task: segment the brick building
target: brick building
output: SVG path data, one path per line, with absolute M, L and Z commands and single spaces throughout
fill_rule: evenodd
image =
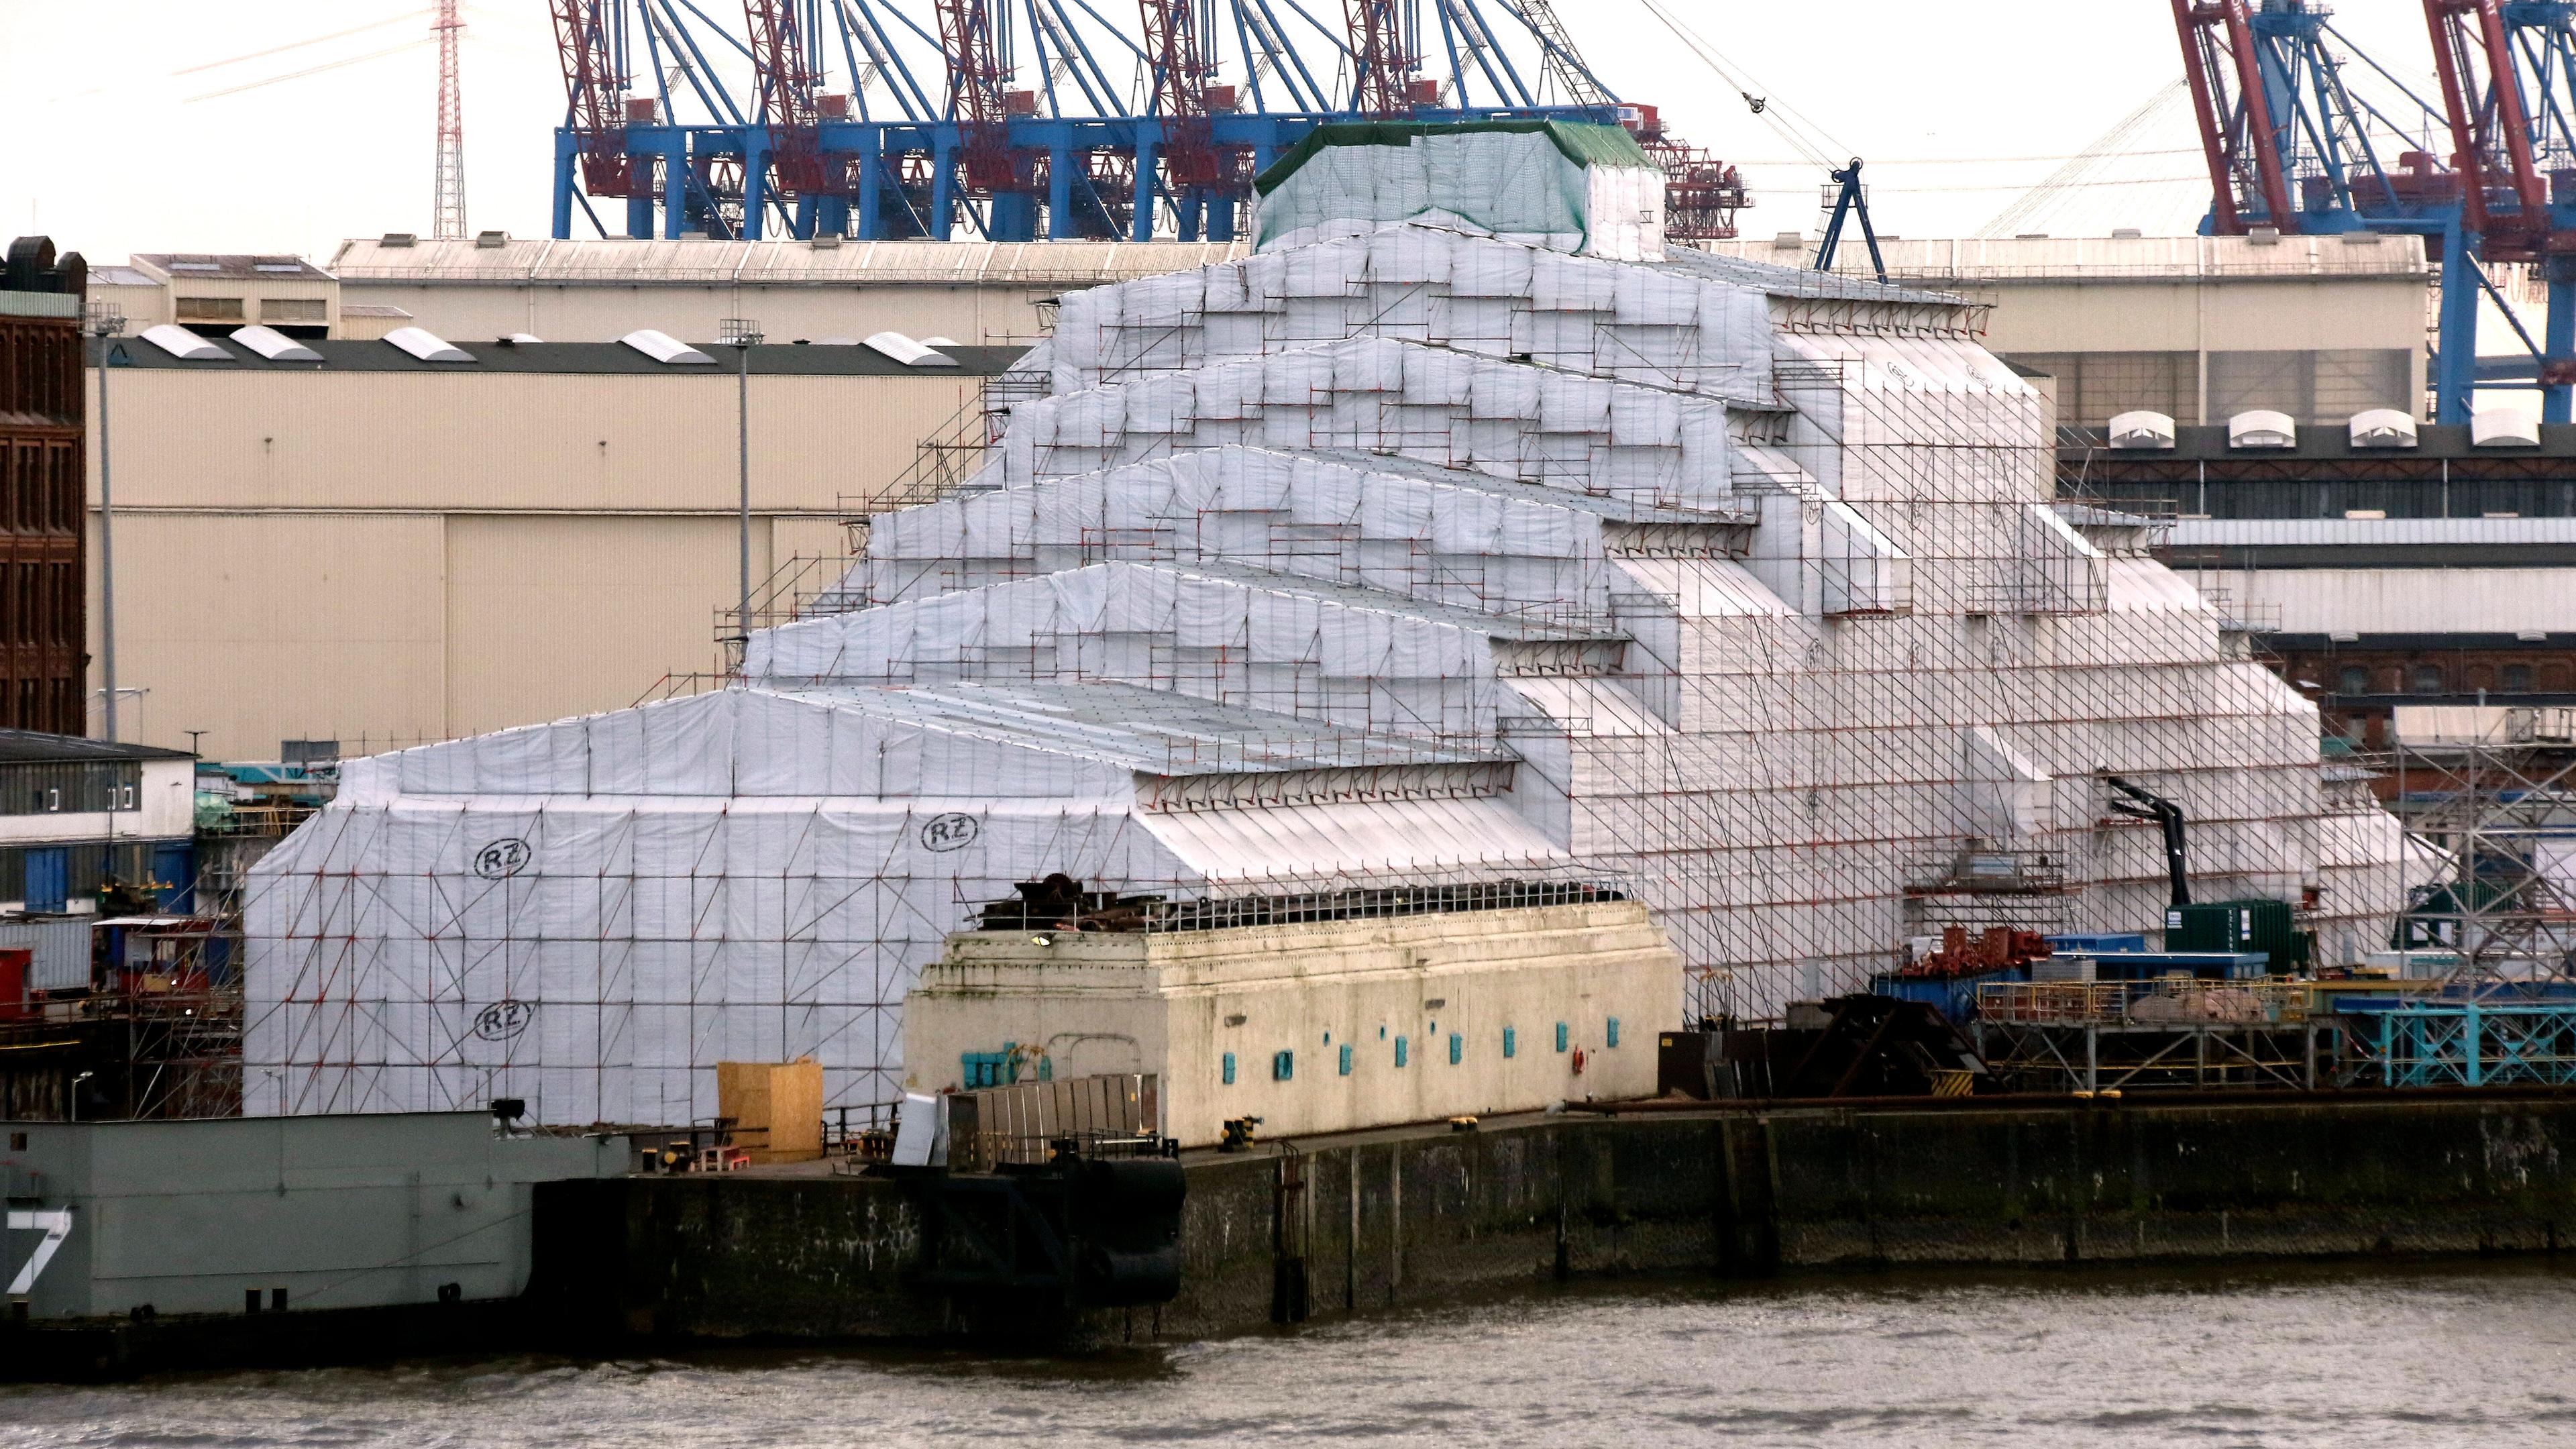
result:
M 0 277 L 0 727 L 77 735 L 86 734 L 83 488 L 85 434 L 81 340 L 87 268 L 77 253 L 57 257 L 50 239 L 28 236 L 11 242 Z

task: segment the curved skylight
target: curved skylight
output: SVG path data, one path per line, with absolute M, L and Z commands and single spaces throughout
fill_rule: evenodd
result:
M 270 361 L 322 362 L 320 354 L 272 328 L 262 325 L 251 325 L 237 329 L 230 334 L 231 339 Z
M 620 341 L 627 346 L 667 365 L 712 365 L 714 360 L 710 355 L 655 329 L 639 329 L 623 336 Z
M 216 344 L 183 327 L 171 324 L 159 324 L 145 330 L 140 338 L 174 357 L 185 360 L 230 361 L 232 356 Z
M 471 363 L 475 361 L 472 355 L 422 328 L 414 326 L 396 329 L 386 334 L 383 340 L 421 361 L 439 363 Z
M 957 365 L 954 359 L 899 332 L 883 331 L 863 338 L 863 345 L 908 367 L 953 367 Z

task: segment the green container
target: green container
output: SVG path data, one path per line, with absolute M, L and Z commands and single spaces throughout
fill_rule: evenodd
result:
M 2308 937 L 2295 927 L 2292 908 L 2287 902 L 2264 899 L 2243 899 L 2168 908 L 2165 920 L 2165 950 L 2173 952 L 2266 952 L 2271 972 L 2282 975 L 2306 967 Z

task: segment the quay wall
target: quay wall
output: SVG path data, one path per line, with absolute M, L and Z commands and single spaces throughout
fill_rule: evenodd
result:
M 1181 1297 L 1163 1308 L 1094 1316 L 1095 1332 L 1171 1337 L 1224 1333 L 1284 1319 L 1361 1313 L 1467 1290 L 1575 1276 L 1873 1270 L 1904 1265 L 2009 1265 L 2557 1251 L 2576 1226 L 2576 1097 L 2479 1095 L 2215 1102 L 1995 1101 L 1748 1108 L 1540 1118 L 1468 1132 L 1398 1131 L 1190 1160 Z M 923 1222 L 910 1185 L 882 1178 L 733 1175 L 573 1181 L 538 1188 L 533 1302 L 563 1334 L 579 1338 L 916 1337 L 999 1326 L 912 1286 Z

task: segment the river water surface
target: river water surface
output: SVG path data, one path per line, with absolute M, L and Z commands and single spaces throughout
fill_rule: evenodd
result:
M 1354 1445 L 1951 1445 L 2576 1446 L 2576 1271 L 2545 1265 L 1890 1277 L 1758 1285 L 1588 1286 L 1209 1342 L 1042 1357 L 935 1351 L 839 1353 L 741 1352 L 609 1363 L 527 1359 L 363 1369 L 167 1378 L 111 1388 L 0 1388 L 0 1445 L 89 1446 L 746 1446 L 1268 1444 L 1325 1440 Z

